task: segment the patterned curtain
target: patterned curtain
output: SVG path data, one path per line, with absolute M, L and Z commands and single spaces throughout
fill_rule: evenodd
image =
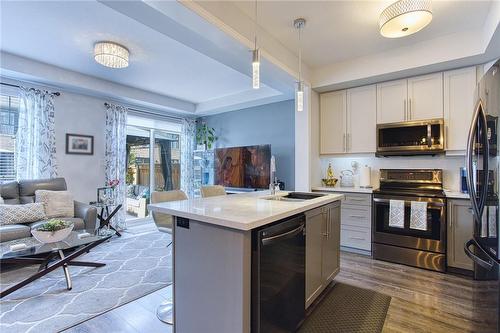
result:
M 195 119 L 188 118 L 184 118 L 182 122 L 181 145 L 181 188 L 191 199 L 194 195 L 193 172 L 193 153 L 195 145 L 196 123 Z
M 106 108 L 105 146 L 105 178 L 106 184 L 113 180 L 119 180 L 119 184 L 114 188 L 114 199 L 115 203 L 124 205 L 113 218 L 113 223 L 117 229 L 126 229 L 125 219 L 126 189 L 125 179 L 126 173 L 126 135 L 127 113 L 128 109 L 126 107 L 107 103 Z
M 16 158 L 17 180 L 30 179 L 53 178 L 57 176 L 56 150 L 55 139 L 54 113 L 53 94 L 44 91 L 21 87 L 20 88 L 19 125 L 16 140 Z

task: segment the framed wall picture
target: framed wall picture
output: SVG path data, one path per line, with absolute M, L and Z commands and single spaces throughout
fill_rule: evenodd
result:
M 89 135 L 69 134 L 69 132 L 66 136 L 66 154 L 92 155 L 94 154 L 94 137 Z

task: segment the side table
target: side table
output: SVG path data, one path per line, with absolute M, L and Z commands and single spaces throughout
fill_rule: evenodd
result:
M 122 204 L 116 205 L 112 203 L 107 203 L 89 202 L 90 205 L 95 207 L 101 211 L 98 215 L 99 221 L 98 234 L 101 229 L 106 228 L 113 230 L 116 235 L 122 237 L 118 230 L 110 223 L 115 214 L 122 208 Z M 111 212 L 110 214 L 110 208 L 113 208 Z

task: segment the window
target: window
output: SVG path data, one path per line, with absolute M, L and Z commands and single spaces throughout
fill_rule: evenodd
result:
M 19 97 L 17 96 L 2 94 L 0 97 L 0 183 L 4 181 L 15 180 L 16 178 L 15 158 L 16 136 L 18 128 L 19 112 Z

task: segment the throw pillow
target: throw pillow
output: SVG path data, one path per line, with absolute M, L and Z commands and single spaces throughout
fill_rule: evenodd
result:
M 45 213 L 47 218 L 66 217 L 74 217 L 74 203 L 72 194 L 68 191 L 58 191 L 40 190 L 36 190 L 35 193 L 35 201 L 43 204 L 45 208 Z
M 43 204 L 39 203 L 30 203 L 28 204 L 18 205 L 0 204 L 0 225 L 15 224 L 29 223 L 34 222 L 45 219 L 46 217 Z

